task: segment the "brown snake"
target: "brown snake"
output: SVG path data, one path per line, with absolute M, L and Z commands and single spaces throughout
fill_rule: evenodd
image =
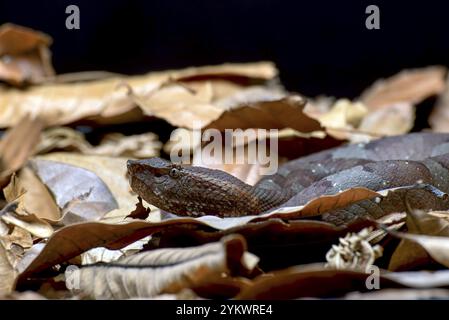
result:
M 263 177 L 255 186 L 250 186 L 226 172 L 199 167 L 175 164 L 160 158 L 153 158 L 142 160 L 129 160 L 127 164 L 131 188 L 144 200 L 168 212 L 183 216 L 192 216 L 215 215 L 223 217 L 230 217 L 259 214 L 275 207 L 301 205 L 312 199 L 324 194 L 334 194 L 349 188 L 362 186 L 376 191 L 388 188 L 415 184 L 417 181 L 433 185 L 445 192 L 449 192 L 449 153 L 449 134 L 417 133 L 381 139 L 365 144 L 354 144 L 327 150 L 291 161 L 281 166 L 275 175 Z M 354 209 L 348 209 L 341 214 L 338 221 L 332 221 L 338 224 L 349 220 L 358 214 Z

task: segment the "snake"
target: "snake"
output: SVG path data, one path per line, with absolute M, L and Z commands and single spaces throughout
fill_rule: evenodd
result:
M 258 215 L 280 207 L 303 205 L 321 195 L 332 195 L 351 188 L 364 187 L 374 191 L 422 183 L 434 186 L 443 192 L 449 192 L 449 134 L 423 132 L 383 138 L 365 143 L 348 144 L 311 154 L 282 164 L 275 174 L 262 177 L 255 185 L 250 185 L 224 171 L 197 166 L 175 163 L 159 157 L 127 161 L 127 171 L 131 188 L 137 195 L 147 202 L 167 212 L 181 216 L 198 217 L 208 215 L 223 217 L 238 217 L 248 215 Z M 361 214 L 375 214 L 376 210 L 371 204 L 360 205 L 341 210 L 339 214 L 323 214 L 323 220 L 338 224 L 346 223 Z

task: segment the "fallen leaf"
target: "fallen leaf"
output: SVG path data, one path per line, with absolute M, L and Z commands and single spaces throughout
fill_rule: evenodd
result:
M 36 175 L 30 167 L 24 167 L 19 173 L 18 175 L 13 175 L 9 184 L 3 191 L 5 198 L 8 202 L 12 202 L 17 199 L 19 203 L 17 210 L 23 215 L 29 213 L 33 214 L 37 217 L 48 221 L 55 222 L 61 220 L 61 211 L 57 205 L 53 196 L 48 189 Z
M 87 266 L 79 270 L 79 289 L 83 294 L 96 299 L 118 299 L 150 297 L 165 293 L 176 293 L 185 288 L 196 287 L 208 282 L 210 278 L 238 275 L 244 270 L 249 271 L 255 267 L 256 257 L 246 251 L 244 239 L 238 236 L 225 237 L 220 243 L 212 243 L 197 247 L 176 249 L 163 249 L 145 252 L 121 259 L 112 265 L 107 264 Z
M 140 76 L 123 76 L 88 82 L 64 83 L 49 84 L 33 87 L 24 92 L 13 88 L 0 88 L 0 127 L 6 127 L 14 125 L 26 114 L 31 113 L 45 120 L 46 125 L 63 125 L 82 119 L 97 117 L 105 119 L 111 118 L 116 122 L 123 116 L 137 108 L 135 96 L 143 96 L 148 93 L 154 99 L 158 98 L 157 103 L 146 104 L 144 110 L 147 114 L 159 116 L 168 121 L 178 122 L 191 116 L 193 120 L 202 119 L 202 114 L 209 118 L 209 113 L 218 110 L 217 116 L 222 113 L 219 108 L 210 103 L 208 109 L 201 108 L 204 104 L 202 98 L 206 95 L 207 100 L 212 97 L 211 86 L 218 92 L 214 87 L 222 85 L 224 79 L 226 84 L 235 78 L 242 79 L 269 80 L 276 76 L 277 71 L 272 63 L 263 62 L 250 64 L 226 64 L 219 66 L 192 68 L 176 71 L 156 72 Z M 183 110 L 185 105 L 182 101 L 178 101 L 174 92 L 182 92 L 182 98 L 190 99 L 187 110 Z M 196 95 L 178 83 L 187 81 L 189 86 L 196 87 Z M 174 104 L 170 112 L 159 114 L 157 110 L 164 112 L 166 104 Z M 240 90 L 242 86 L 238 84 L 232 88 L 231 93 Z M 189 83 L 195 79 L 196 83 Z M 173 114 L 174 107 L 177 113 Z M 187 122 L 191 126 L 191 121 Z
M 0 297 L 11 293 L 14 287 L 17 274 L 16 270 L 14 268 L 7 251 L 1 240 L 0 243 Z
M 8 183 L 11 174 L 22 167 L 33 153 L 36 145 L 40 138 L 40 133 L 43 127 L 43 122 L 39 119 L 26 116 L 20 120 L 18 124 L 6 132 L 0 143 L 0 160 L 1 158 L 0 167 L 1 171 L 0 176 L 0 187 L 4 187 Z
M 134 209 L 137 201 L 137 196 L 131 193 L 128 180 L 126 176 L 126 164 L 127 158 L 99 156 L 89 156 L 65 152 L 59 152 L 38 156 L 37 159 L 47 160 L 64 163 L 70 165 L 86 169 L 96 174 L 108 188 L 118 203 L 118 208 L 107 213 L 103 218 L 111 222 L 123 221 L 128 214 Z M 155 208 L 155 215 L 154 219 L 157 219 L 156 214 L 157 210 Z
M 48 48 L 52 40 L 48 35 L 28 28 L 7 23 L 0 26 L 0 79 L 8 82 L 14 85 L 21 85 L 26 82 L 35 83 L 43 82 L 45 78 L 55 75 L 51 62 L 51 54 Z
M 318 114 L 315 113 L 315 118 L 318 119 L 322 126 L 327 129 L 328 133 L 341 139 L 346 139 L 347 137 L 345 134 L 341 135 L 342 131 L 334 129 L 347 129 L 352 130 L 357 127 L 367 114 L 368 112 L 367 108 L 360 102 L 356 102 L 354 103 L 347 99 L 338 99 L 327 112 L 323 112 Z M 312 112 L 311 111 L 310 116 L 314 117 Z M 306 114 L 308 109 L 305 108 Z
M 28 213 L 29 214 L 18 214 L 15 212 L 7 212 L 0 216 L 2 221 L 10 225 L 13 225 L 21 228 L 27 231 L 38 238 L 47 238 L 52 235 L 54 230 L 50 224 L 42 219 L 38 218 L 36 215 Z
M 311 297 L 332 298 L 338 297 L 353 291 L 365 292 L 369 290 L 366 284 L 367 279 L 370 274 L 360 272 L 345 270 L 336 270 L 328 268 L 324 268 L 320 263 L 311 265 L 297 266 L 267 274 L 260 275 L 253 280 L 252 284 L 243 289 L 235 299 L 240 300 L 281 300 Z M 391 280 L 380 277 L 379 282 L 381 288 L 399 288 L 404 286 L 398 284 Z
M 446 72 L 446 68 L 439 66 L 426 67 L 426 68 L 407 70 L 401 72 L 389 78 L 375 82 L 372 86 L 363 92 L 360 99 L 369 109 L 373 110 L 399 103 L 407 103 L 415 105 L 427 98 L 431 96 L 439 94 L 443 91 L 445 86 L 444 79 Z
M 223 132 L 227 129 L 247 129 L 252 128 L 275 129 L 291 128 L 303 133 L 308 133 L 323 130 L 320 124 L 317 120 L 313 119 L 304 113 L 304 107 L 306 103 L 305 99 L 298 95 L 291 95 L 280 99 L 274 100 L 262 100 L 248 104 L 236 105 L 223 112 L 217 119 L 204 126 L 204 130 L 211 128 L 216 129 Z
M 36 149 L 36 154 L 43 154 L 58 151 L 74 151 L 89 155 L 96 155 L 116 157 L 123 156 L 123 157 L 140 158 L 159 156 L 162 145 L 155 134 L 151 132 L 137 135 L 126 136 L 119 133 L 114 133 L 106 135 L 102 140 L 98 146 L 92 146 L 84 137 L 82 133 L 68 127 L 57 127 L 45 130 L 42 135 L 42 138 Z
M 446 266 L 449 266 L 449 255 L 447 255 L 449 243 L 449 223 L 447 220 L 432 216 L 423 211 L 415 210 L 409 213 L 408 226 L 411 232 L 419 232 L 420 234 L 398 232 L 390 231 L 391 234 L 403 240 L 394 253 L 391 259 L 389 269 L 394 270 L 403 269 L 419 265 L 428 261 L 427 253 L 436 261 Z
M 358 129 L 360 131 L 369 133 L 373 135 L 388 136 L 405 134 L 409 132 L 413 127 L 415 119 L 415 113 L 414 106 L 409 103 L 397 103 L 384 108 L 381 108 L 373 111 L 363 118 Z
M 118 207 L 116 200 L 105 183 L 94 173 L 88 170 L 79 167 L 47 160 L 37 159 L 31 160 L 31 167 L 35 173 L 39 178 L 52 193 L 59 208 L 62 210 L 66 209 L 67 211 L 62 217 L 61 224 L 69 224 L 82 221 L 97 220 L 102 218 L 105 214 Z
M 110 263 L 111 262 L 116 261 L 124 257 L 130 256 L 137 253 L 142 251 L 144 247 L 150 239 L 150 236 L 148 236 L 132 243 L 120 249 L 115 250 L 111 250 L 103 247 L 97 247 L 89 250 L 85 252 L 81 255 L 81 265 L 89 265 L 97 263 L 104 262 Z
M 138 198 L 138 204 L 137 202 L 136 207 L 126 218 L 140 219 L 143 220 L 147 219 L 151 211 L 149 208 L 145 208 L 142 203 L 142 200 L 139 196 Z

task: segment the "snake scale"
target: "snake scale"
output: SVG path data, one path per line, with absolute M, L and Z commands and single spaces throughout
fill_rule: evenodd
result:
M 427 133 L 414 133 L 405 135 L 384 138 L 367 143 L 350 144 L 309 155 L 283 164 L 274 175 L 263 177 L 256 185 L 252 186 L 223 171 L 185 165 L 175 164 L 160 158 L 154 158 L 139 160 L 129 160 L 127 166 L 132 190 L 147 202 L 168 212 L 183 216 L 191 216 L 216 215 L 222 217 L 231 217 L 259 214 L 280 206 L 293 206 L 302 205 L 321 195 L 335 194 L 340 191 L 355 187 L 365 187 L 375 191 L 421 183 L 431 185 L 444 192 L 449 192 L 449 134 Z M 348 222 L 360 215 L 369 214 L 376 217 L 398 208 L 389 203 L 378 205 L 371 200 L 362 202 L 337 211 L 323 214 L 322 219 L 338 225 Z M 417 207 L 423 204 L 439 209 L 449 204 L 437 204 L 427 199 L 417 199 Z

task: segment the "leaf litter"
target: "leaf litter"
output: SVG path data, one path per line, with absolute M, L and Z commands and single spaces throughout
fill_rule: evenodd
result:
M 206 143 L 195 136 L 195 130 L 217 129 L 223 137 L 226 129 L 278 129 L 280 163 L 346 143 L 358 143 L 407 133 L 415 128 L 415 111 L 426 98 L 438 96 L 437 103 L 429 120 L 433 130 L 444 131 L 448 92 L 445 67 L 436 66 L 404 71 L 376 82 L 355 99 L 343 97 L 308 97 L 287 91 L 279 84 L 277 67 L 271 62 L 219 65 L 149 73 L 139 76 L 127 76 L 108 73 L 89 72 L 55 76 L 51 63 L 49 47 L 52 38 L 40 32 L 11 24 L 0 26 L 0 101 L 0 125 L 4 130 L 0 143 L 0 180 L 3 191 L 0 216 L 0 296 L 9 299 L 65 297 L 91 299 L 151 298 L 155 299 L 204 298 L 257 299 L 337 298 L 341 299 L 447 297 L 448 275 L 448 196 L 435 185 L 426 185 L 418 174 L 416 184 L 389 185 L 374 189 L 356 185 L 336 191 L 318 190 L 303 203 L 290 202 L 263 214 L 224 219 L 213 215 L 196 218 L 175 216 L 139 200 L 129 186 L 126 168 L 126 160 L 168 155 L 180 145 L 182 156 L 196 164 L 226 171 L 252 185 L 260 179 L 259 165 L 204 164 L 196 157 L 198 149 Z M 381 289 L 372 294 L 366 287 L 368 271 L 378 267 Z M 347 208 L 357 208 L 361 217 L 349 223 L 335 223 Z M 41 282 L 39 292 L 28 291 L 36 286 L 36 278 Z M 412 164 L 403 163 L 401 170 L 412 170 Z M 260 141 L 244 141 L 245 148 Z M 71 280 L 78 280 L 76 289 L 69 285 Z M 264 143 L 274 138 L 266 135 Z M 373 174 L 386 174 L 381 169 Z M 401 178 L 386 170 L 397 180 Z

